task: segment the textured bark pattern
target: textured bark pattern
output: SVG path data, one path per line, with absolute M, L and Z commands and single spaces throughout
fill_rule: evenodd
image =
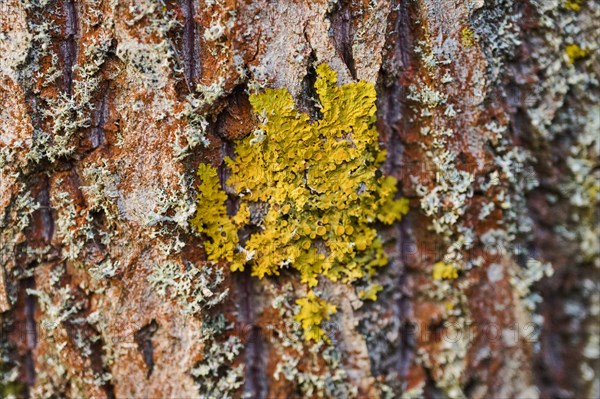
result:
M 600 170 L 598 166 L 600 5 L 593 1 L 373 0 L 339 1 L 129 0 L 6 0 L 0 2 L 0 313 L 1 326 L 0 397 L 225 397 L 282 398 L 301 397 L 598 398 L 600 366 L 597 219 Z M 235 141 L 250 134 L 257 123 L 248 101 L 248 91 L 271 87 L 289 89 L 300 109 L 315 117 L 314 67 L 328 62 L 344 84 L 359 79 L 377 84 L 379 140 L 388 153 L 382 172 L 397 177 L 402 195 L 411 199 L 411 211 L 399 224 L 380 229 L 391 263 L 374 278 L 384 287 L 376 302 L 361 302 L 354 287 L 331 283 L 321 286 L 323 295 L 339 309 L 328 327 L 332 345 L 304 343 L 293 320 L 294 300 L 307 291 L 293 273 L 262 280 L 206 262 L 201 240 L 186 223 L 195 210 L 195 171 L 201 161 L 218 167 L 223 184 L 229 173 L 221 161 L 232 154 Z M 457 279 L 437 280 L 432 277 L 433 264 L 444 261 L 458 270 Z M 238 206 L 230 191 L 229 210 Z

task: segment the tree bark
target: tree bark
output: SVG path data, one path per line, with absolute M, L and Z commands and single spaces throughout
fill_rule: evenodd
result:
M 239 1 L 6 0 L 0 3 L 1 100 L 0 137 L 0 243 L 1 397 L 148 397 L 265 398 L 320 397 L 395 398 L 599 398 L 600 316 L 598 227 L 600 95 L 599 82 L 600 4 L 582 0 L 503 0 Z M 383 288 L 375 302 L 360 301 L 353 286 L 331 282 L 320 288 L 338 310 L 326 327 L 332 343 L 305 342 L 294 321 L 295 301 L 307 291 L 295 273 L 261 279 L 207 262 L 201 239 L 188 222 L 195 209 L 198 164 L 207 163 L 217 167 L 232 208 L 236 196 L 224 185 L 228 172 L 223 160 L 258 124 L 247 93 L 272 88 L 287 88 L 299 109 L 315 117 L 315 67 L 324 62 L 337 72 L 340 85 L 362 80 L 376 84 L 379 143 L 388 151 L 382 173 L 396 177 L 401 195 L 410 199 L 411 210 L 398 224 L 378 228 L 390 263 L 373 277 Z M 458 278 L 436 279 L 432 273 L 439 262 L 454 265 Z

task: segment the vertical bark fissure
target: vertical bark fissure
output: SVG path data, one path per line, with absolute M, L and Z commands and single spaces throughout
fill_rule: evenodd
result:
M 394 2 L 391 7 L 395 12 L 390 13 L 390 18 L 395 18 L 389 26 L 394 30 L 387 36 L 391 39 L 388 61 L 383 65 L 379 81 L 379 97 L 378 106 L 379 118 L 385 138 L 388 156 L 383 167 L 386 173 L 402 173 L 403 161 L 402 157 L 403 147 L 403 137 L 411 128 L 409 110 L 407 105 L 408 87 L 414 72 L 414 47 L 416 38 L 413 31 L 416 14 L 413 3 L 403 2 L 398 3 Z
M 408 283 L 408 277 L 405 265 L 401 265 L 402 269 L 398 281 L 398 287 L 400 287 L 400 297 L 397 303 L 397 316 L 399 320 L 400 329 L 399 334 L 398 357 L 397 370 L 399 377 L 404 381 L 408 377 L 409 369 L 413 359 L 416 345 L 415 326 L 411 320 L 412 316 L 412 308 L 410 287 Z M 410 255 L 407 250 L 406 242 L 407 232 L 405 228 L 406 221 L 400 222 L 398 246 L 400 247 L 401 258 L 404 262 Z
M 182 0 L 181 6 L 184 16 L 183 39 L 182 47 L 183 48 L 184 73 L 189 88 L 192 89 L 194 85 L 195 80 L 199 75 L 199 66 L 198 59 L 199 55 L 198 46 L 199 42 L 198 31 L 194 17 L 195 13 L 194 0 Z
M 104 126 L 106 122 L 108 115 L 108 103 L 110 92 L 110 82 L 106 82 L 103 86 L 100 96 L 100 100 L 99 104 L 96 108 L 94 118 L 95 123 L 90 133 L 90 141 L 93 149 L 94 149 L 102 145 L 105 141 L 105 137 Z
M 48 244 L 51 242 L 54 232 L 54 222 L 50 205 L 50 194 L 49 179 L 47 176 L 43 175 L 39 184 L 39 191 L 37 192 L 36 199 L 39 207 L 34 214 L 34 240 L 39 239 L 44 244 Z
M 75 65 L 77 58 L 77 42 L 78 26 L 76 5 L 74 0 L 67 0 L 63 6 L 65 14 L 65 34 L 64 39 L 61 45 L 61 49 L 63 60 L 63 76 L 64 92 L 72 95 L 73 77 L 73 66 Z
M 383 167 L 385 174 L 393 174 L 401 178 L 405 166 L 403 156 L 404 148 L 403 137 L 411 128 L 409 110 L 407 106 L 408 84 L 412 75 L 414 55 L 413 51 L 415 38 L 412 30 L 413 26 L 414 13 L 413 6 L 407 2 L 394 3 L 390 6 L 394 11 L 390 14 L 391 22 L 387 27 L 394 30 L 388 35 L 390 43 L 388 63 L 383 65 L 378 84 L 379 88 L 378 117 L 388 155 Z M 412 320 L 412 296 L 409 282 L 410 278 L 406 263 L 412 254 L 408 253 L 409 249 L 408 244 L 411 240 L 408 227 L 409 219 L 404 219 L 395 230 L 398 237 L 396 247 L 401 259 L 397 261 L 398 266 L 397 288 L 400 294 L 395 305 L 399 324 L 399 336 L 396 351 L 393 356 L 396 371 L 404 387 L 415 353 L 415 326 Z
M 330 16 L 331 24 L 331 28 L 333 32 L 333 43 L 340 57 L 346 65 L 352 77 L 356 80 L 356 73 L 352 42 L 353 40 L 354 30 L 353 26 L 352 1 L 348 0 L 343 0 L 338 3 L 337 8 Z
M 308 114 L 313 122 L 322 118 L 320 110 L 318 106 L 318 97 L 314 87 L 317 77 L 315 67 L 315 63 L 317 59 L 315 51 L 311 50 L 308 60 L 308 70 L 302 82 L 302 91 L 297 102 L 299 110 Z M 308 43 L 308 38 L 305 32 L 305 37 Z
M 137 345 L 138 350 L 142 355 L 145 365 L 146 363 L 147 371 L 146 377 L 149 378 L 152 374 L 154 367 L 154 359 L 153 355 L 154 349 L 152 339 L 153 335 L 155 334 L 159 327 L 159 326 L 155 320 L 152 320 L 151 322 L 143 327 L 135 333 L 134 338 Z
M 437 387 L 436 382 L 430 370 L 425 368 L 425 384 L 423 390 L 424 397 L 430 399 L 446 399 L 447 395 L 439 388 Z
M 259 399 L 267 397 L 268 392 L 266 371 L 265 358 L 264 337 L 262 337 L 261 330 L 256 321 L 256 307 L 255 294 L 253 290 L 253 281 L 248 269 L 237 278 L 238 293 L 240 300 L 238 304 L 240 317 L 247 340 L 245 347 L 245 374 L 244 393 L 250 397 Z
M 415 30 L 414 29 L 416 14 L 413 2 L 401 1 L 400 4 L 396 3 L 393 7 L 398 9 L 398 15 L 395 28 L 397 40 L 395 40 L 394 58 L 399 62 L 399 68 L 402 68 L 402 73 L 407 74 L 411 72 L 413 67 L 414 51 L 415 38 L 414 35 Z
M 92 352 L 91 359 L 94 370 L 97 373 L 104 375 L 110 372 L 109 368 L 105 365 L 103 359 L 106 354 L 104 349 L 106 341 L 102 338 L 101 338 L 91 343 L 91 348 Z M 102 387 L 106 395 L 106 399 L 115 399 L 114 385 L 110 380 L 103 383 Z M 97 337 L 101 335 L 93 325 L 88 323 L 88 328 L 92 330 Z
M 26 351 L 24 362 L 26 375 L 25 378 L 27 391 L 34 385 L 36 376 L 35 363 L 33 352 L 37 345 L 37 335 L 35 315 L 36 305 L 36 301 L 35 296 L 27 294 L 26 290 L 35 288 L 35 283 L 34 278 L 28 278 L 20 281 L 20 288 L 23 292 L 24 298 L 24 306 L 23 310 L 25 319 L 25 334 L 27 353 Z

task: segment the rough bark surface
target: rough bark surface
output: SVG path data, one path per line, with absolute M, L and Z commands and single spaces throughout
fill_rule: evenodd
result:
M 2 0 L 0 8 L 0 397 L 131 397 L 374 398 L 600 398 L 600 316 L 598 227 L 600 98 L 599 78 L 600 4 L 584 0 L 404 0 L 237 1 L 233 0 Z M 338 73 L 340 84 L 363 80 L 376 84 L 380 143 L 388 151 L 382 173 L 398 178 L 400 193 L 411 200 L 411 210 L 400 223 L 378 229 L 391 262 L 374 277 L 383 287 L 376 302 L 360 301 L 353 286 L 332 283 L 322 286 L 323 295 L 339 309 L 326 327 L 332 344 L 304 342 L 293 318 L 296 299 L 307 292 L 293 272 L 259 280 L 246 272 L 230 272 L 227 264 L 207 263 L 201 239 L 187 223 L 195 211 L 198 164 L 206 162 L 218 168 L 223 185 L 229 173 L 222 160 L 258 125 L 247 94 L 267 88 L 287 88 L 302 111 L 318 116 L 314 98 L 315 66 L 326 62 Z M 437 280 L 432 271 L 439 262 L 453 266 L 459 277 Z M 235 193 L 229 192 L 228 207 L 236 208 Z

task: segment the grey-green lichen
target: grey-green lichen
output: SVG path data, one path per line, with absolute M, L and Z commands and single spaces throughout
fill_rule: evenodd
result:
M 0 248 L 0 289 L 0 307 L 1 311 L 7 311 L 17 300 L 15 292 L 7 290 L 7 280 L 13 278 L 17 278 L 21 275 L 31 273 L 18 267 L 15 257 L 16 250 L 25 239 L 24 233 L 26 228 L 30 225 L 33 213 L 40 208 L 40 204 L 31 195 L 25 184 L 21 183 L 17 183 L 17 192 L 9 205 L 0 216 Z M 43 246 L 38 253 L 34 253 L 34 249 L 27 248 L 27 255 L 34 259 L 40 259 L 47 248 Z
M 189 262 L 183 265 L 170 261 L 165 263 L 157 264 L 148 278 L 149 282 L 157 291 L 160 295 L 176 300 L 181 307 L 183 314 L 199 314 L 203 309 L 212 307 L 222 302 L 228 294 L 228 289 L 223 289 L 220 287 L 224 279 L 223 272 L 220 268 L 215 266 L 205 265 L 199 268 Z
M 64 270 L 61 266 L 50 271 L 49 287 L 55 288 L 53 292 L 49 293 L 44 289 L 28 289 L 27 294 L 36 297 L 42 311 L 39 334 L 44 341 L 53 342 L 47 348 L 43 355 L 37 358 L 38 370 L 36 383 L 32 390 L 32 395 L 39 397 L 52 397 L 58 394 L 83 397 L 89 388 L 89 384 L 99 387 L 103 386 L 109 376 L 95 370 L 89 369 L 83 371 L 73 370 L 66 360 L 67 356 L 73 356 L 76 350 L 76 355 L 82 359 L 90 359 L 92 355 L 92 344 L 101 337 L 82 333 L 85 331 L 78 327 L 86 323 L 85 318 L 80 315 L 84 308 L 84 303 L 73 288 L 59 285 Z
M 456 115 L 453 105 L 448 102 L 448 96 L 425 82 L 411 86 L 408 98 L 414 102 L 414 108 L 423 122 L 419 133 L 432 141 L 430 145 L 419 143 L 434 171 L 435 181 L 421 182 L 417 176 L 412 178 L 417 194 L 421 197 L 420 204 L 424 213 L 431 218 L 431 229 L 442 238 L 447 246 L 446 252 L 440 262 L 436 263 L 433 271 L 434 277 L 443 275 L 453 277 L 458 269 L 465 268 L 463 253 L 472 247 L 474 240 L 472 230 L 463 225 L 463 218 L 467 209 L 468 201 L 473 195 L 474 174 L 467 170 L 459 169 L 456 164 L 457 152 L 449 146 L 457 134 L 453 129 L 444 127 L 438 119 L 440 113 L 448 120 Z M 441 67 L 449 63 L 438 60 L 436 53 L 423 42 L 420 46 L 421 61 L 429 70 L 428 74 L 445 85 L 448 80 L 437 76 L 447 72 Z M 438 273 L 441 266 L 454 271 L 449 273 Z
M 598 224 L 592 221 L 598 210 L 598 154 L 600 150 L 598 138 L 598 82 L 594 57 L 598 51 L 598 31 L 596 24 L 600 9 L 595 1 L 556 1 L 533 2 L 537 25 L 534 30 L 520 32 L 522 25 L 515 23 L 524 16 L 512 1 L 501 2 L 503 8 L 515 7 L 513 12 L 501 16 L 488 9 L 481 15 L 494 21 L 493 25 L 484 24 L 484 17 L 477 22 L 478 36 L 486 38 L 484 47 L 492 73 L 489 80 L 495 81 L 507 63 L 514 62 L 514 57 L 523 41 L 530 54 L 531 63 L 514 77 L 517 97 L 524 96 L 523 120 L 527 120 L 527 145 L 539 159 L 535 159 L 525 148 L 520 148 L 506 139 L 510 134 L 509 128 L 498 123 L 490 123 L 487 128 L 498 133 L 498 142 L 495 146 L 496 162 L 500 166 L 503 179 L 507 179 L 509 184 L 504 183 L 498 202 L 504 214 L 504 225 L 483 237 L 492 247 L 515 251 L 514 255 L 526 255 L 530 257 L 521 265 L 512 265 L 508 271 L 511 283 L 522 297 L 525 308 L 532 312 L 531 319 L 539 330 L 543 328 L 544 317 L 536 313 L 538 305 L 544 299 L 534 289 L 533 282 L 552 273 L 553 267 L 559 266 L 564 270 L 575 268 L 581 277 L 594 272 L 600 267 L 597 240 Z M 524 248 L 535 242 L 537 230 L 547 229 L 560 240 L 562 249 L 571 253 L 567 264 L 550 265 L 547 261 L 533 258 Z M 570 317 L 579 318 L 578 323 L 593 316 L 594 311 L 586 312 L 584 303 L 589 299 L 589 288 L 594 285 L 587 277 L 582 277 L 582 288 L 573 292 L 561 311 Z M 535 229 L 537 221 L 531 219 L 531 206 L 525 201 L 526 194 L 532 191 L 543 196 L 543 200 L 550 209 L 556 207 L 564 217 L 551 217 Z M 580 368 L 582 381 L 588 381 L 591 388 L 583 396 L 598 396 L 598 384 L 589 383 L 597 377 L 590 364 L 598 359 L 598 354 L 583 361 Z M 557 182 L 549 182 L 547 178 L 548 158 L 553 165 L 558 160 L 561 176 Z M 597 341 L 598 329 L 582 323 L 582 330 L 587 337 Z M 544 71 L 544 78 L 527 82 L 527 76 L 533 76 L 533 71 Z M 544 249 L 545 256 L 554 257 L 553 250 Z M 537 190 L 538 179 L 545 183 Z M 541 170 L 540 179 L 534 169 Z M 536 351 L 540 349 L 540 345 L 533 345 Z
M 182 159 L 189 155 L 190 151 L 200 144 L 204 146 L 208 146 L 208 140 L 205 136 L 206 130 L 208 123 L 203 114 L 203 110 L 207 104 L 210 104 L 215 100 L 201 95 L 190 94 L 187 98 L 183 110 L 176 115 L 177 119 L 182 119 L 187 122 L 185 127 L 177 129 L 173 150 L 175 155 L 178 159 Z
M 234 335 L 227 336 L 228 332 L 232 330 L 233 325 L 227 321 L 223 315 L 218 315 L 213 318 L 208 318 L 203 322 L 202 331 L 202 340 L 204 344 L 203 359 L 190 372 L 197 380 L 201 397 L 208 399 L 225 399 L 234 398 L 237 390 L 242 387 L 244 379 L 244 364 L 235 365 L 233 364 L 238 355 L 242 352 L 243 348 L 240 338 Z

